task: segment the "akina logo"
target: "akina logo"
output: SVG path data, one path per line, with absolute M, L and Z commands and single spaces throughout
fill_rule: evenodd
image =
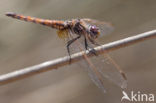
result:
M 154 100 L 154 96 L 155 98 L 154 94 L 150 93 L 150 94 L 141 93 L 139 90 L 138 92 L 130 91 L 132 92 L 128 94 L 124 91 L 122 91 L 123 97 L 122 95 L 121 101 L 127 101 L 125 100 L 130 101 L 134 102 L 133 101 L 137 102 L 138 100 L 138 102 L 142 101 L 147 102 L 153 102 Z

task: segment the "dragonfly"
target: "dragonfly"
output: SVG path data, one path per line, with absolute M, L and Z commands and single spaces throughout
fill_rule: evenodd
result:
M 86 68 L 87 71 L 93 82 L 101 89 L 105 92 L 104 82 L 106 77 L 112 81 L 123 89 L 126 88 L 127 84 L 127 79 L 125 74 L 119 66 L 109 55 L 105 53 L 103 56 L 99 56 L 96 54 L 96 50 L 93 48 L 100 45 L 97 40 L 97 39 L 103 35 L 108 34 L 113 30 L 113 27 L 108 23 L 101 21 L 93 19 L 88 18 L 65 20 L 53 20 L 43 19 L 27 16 L 22 15 L 11 12 L 8 13 L 6 13 L 6 16 L 29 22 L 31 22 L 43 25 L 56 29 L 58 37 L 62 39 L 66 39 L 66 46 L 68 54 L 70 58 L 70 61 L 68 62 L 71 62 L 71 52 L 87 51 L 87 50 L 95 55 L 93 58 L 89 58 L 86 54 L 82 55 L 84 56 L 84 62 L 82 63 L 82 67 Z

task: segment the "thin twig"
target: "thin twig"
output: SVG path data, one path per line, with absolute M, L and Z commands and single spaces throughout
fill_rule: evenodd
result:
M 49 61 L 36 65 L 19 70 L 6 74 L 0 76 L 0 85 L 3 85 L 14 81 L 28 77 L 34 75 L 50 70 L 59 68 L 60 67 L 65 65 L 69 65 L 69 60 L 70 60 L 69 56 L 66 56 L 64 57 Z M 133 44 L 136 43 L 149 39 L 156 37 L 156 30 L 154 30 L 140 34 L 120 40 L 113 42 L 100 46 L 96 47 L 95 49 L 97 54 L 99 55 L 103 53 L 109 52 L 114 50 L 128 46 Z M 83 56 L 85 52 L 88 57 L 94 56 L 93 54 L 87 51 L 81 51 L 83 52 L 76 53 L 71 56 L 71 63 L 73 63 L 78 61 L 84 58 Z

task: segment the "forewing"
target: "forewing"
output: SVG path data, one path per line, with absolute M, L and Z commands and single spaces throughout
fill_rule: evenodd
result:
M 127 82 L 124 76 L 120 73 L 119 69 L 117 69 L 116 65 L 113 64 L 109 58 L 106 57 L 108 56 L 102 56 L 102 55 L 91 57 L 93 58 L 88 58 L 85 54 L 84 57 L 85 59 L 80 62 L 81 66 L 85 68 L 86 69 L 88 73 L 91 78 L 92 81 L 100 88 L 105 92 L 104 86 L 104 82 L 105 78 L 107 78 L 112 81 L 116 84 L 122 88 L 125 88 L 127 86 Z M 84 37 L 82 37 L 79 39 L 71 45 L 70 50 L 75 52 L 79 52 L 80 51 L 85 50 L 84 47 Z M 70 39 L 73 39 L 74 38 L 74 34 L 70 34 L 73 35 Z M 92 45 L 91 42 L 90 45 Z
M 100 30 L 100 34 L 101 36 L 109 34 L 114 30 L 113 26 L 109 23 L 101 21 L 99 21 L 94 19 L 86 18 L 81 19 L 88 24 L 91 25 L 96 25 Z
M 85 69 L 88 73 L 88 74 L 93 82 L 104 92 L 105 92 L 105 90 L 103 80 L 104 79 L 100 73 L 96 70 L 96 68 L 92 63 L 89 58 L 85 55 L 84 56 L 85 59 L 84 59 L 79 62 L 78 61 L 79 66 L 80 66 Z M 84 38 L 82 35 L 82 37 L 73 43 L 70 47 L 70 51 L 73 53 L 83 51 L 85 50 L 84 45 Z M 75 36 L 75 35 L 71 33 L 71 35 L 69 39 L 71 40 L 76 37 Z

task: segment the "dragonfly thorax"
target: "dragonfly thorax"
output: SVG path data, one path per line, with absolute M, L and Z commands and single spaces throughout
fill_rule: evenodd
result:
M 84 34 L 86 30 L 85 29 L 83 25 L 81 24 L 80 20 L 76 20 L 75 24 L 73 26 L 73 32 L 79 35 L 82 34 Z
M 99 36 L 100 32 L 99 28 L 95 25 L 90 25 L 86 24 L 83 20 L 81 22 L 81 19 L 74 19 L 72 23 L 72 25 L 70 25 L 71 30 L 72 28 L 72 32 L 74 32 L 74 33 L 79 35 L 83 34 L 86 35 L 86 34 L 90 37 L 88 38 L 95 39 Z

